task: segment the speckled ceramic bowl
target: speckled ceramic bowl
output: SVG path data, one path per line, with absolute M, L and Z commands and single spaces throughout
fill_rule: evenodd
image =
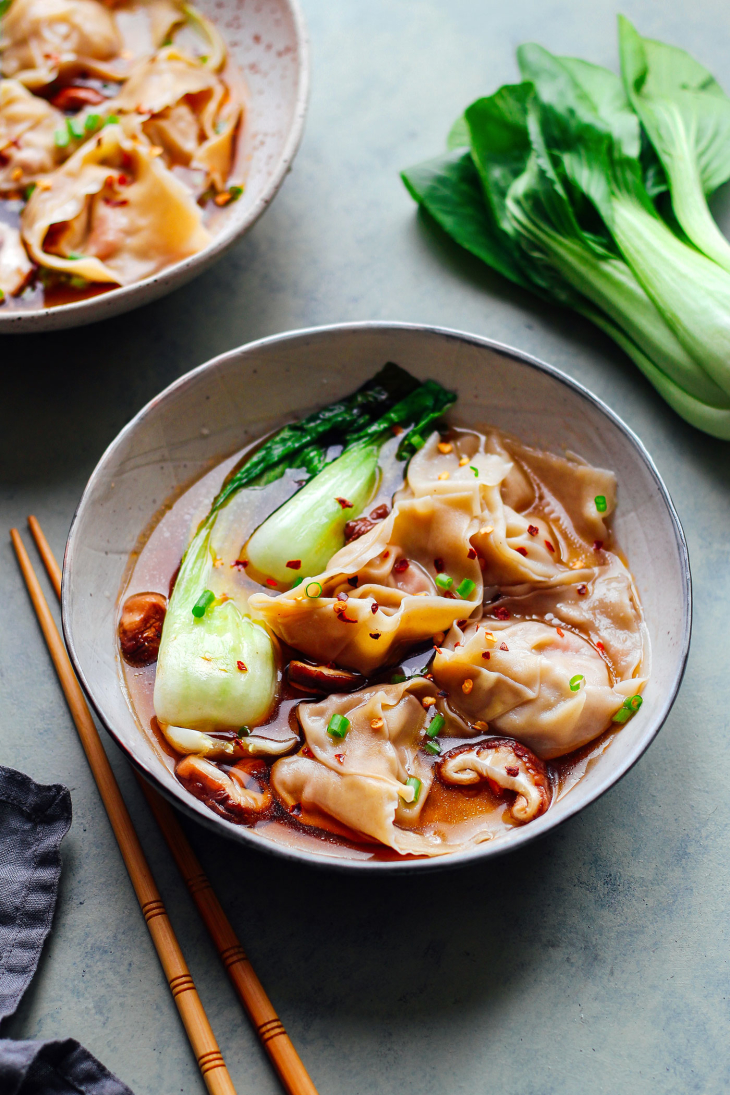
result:
M 85 300 L 55 307 L 15 310 L 0 308 L 0 333 L 22 333 L 71 327 L 109 318 L 155 300 L 195 277 L 220 257 L 260 217 L 275 196 L 289 170 L 301 140 L 308 99 L 309 66 L 307 34 L 297 0 L 196 0 L 197 8 L 214 21 L 224 37 L 231 56 L 242 73 L 248 89 L 247 118 L 241 136 L 240 161 L 244 168 L 246 187 L 240 199 L 226 208 L 211 242 L 204 250 L 136 283 Z
M 79 676 L 105 726 L 136 767 L 174 803 L 203 824 L 239 842 L 296 860 L 362 871 L 434 870 L 512 850 L 557 826 L 603 794 L 631 768 L 661 728 L 680 686 L 689 644 L 691 613 L 690 573 L 686 546 L 677 514 L 655 467 L 638 438 L 597 398 L 557 370 L 511 348 L 472 335 L 414 325 L 364 322 L 300 331 L 261 340 L 221 356 L 181 378 L 138 413 L 107 450 L 88 483 L 72 525 L 66 550 L 63 585 L 63 623 L 67 643 Z M 153 525 L 162 503 L 254 437 L 353 390 L 389 359 L 422 378 L 435 377 L 459 392 L 459 420 L 499 426 L 531 444 L 559 452 L 566 446 L 596 465 L 615 470 L 619 486 L 615 533 L 630 562 L 643 605 L 652 645 L 652 668 L 640 714 L 627 724 L 577 784 L 536 821 L 467 852 L 426 860 L 376 861 L 364 853 L 349 858 L 330 844 L 317 849 L 284 846 L 253 830 L 224 821 L 185 791 L 156 755 L 135 719 L 123 689 L 116 633 L 117 604 L 132 553 Z

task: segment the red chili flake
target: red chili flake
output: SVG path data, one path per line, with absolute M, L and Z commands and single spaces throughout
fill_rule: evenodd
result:
M 354 623 L 358 622 L 356 618 L 347 617 L 347 605 L 342 601 L 339 600 L 334 602 L 333 606 L 333 610 L 341 622 L 345 622 Z
M 564 636 L 564 632 L 560 627 L 556 627 L 556 631 L 559 637 L 563 638 Z
M 237 664 L 237 669 L 240 671 L 245 672 L 247 671 L 247 667 L 243 661 L 242 660 L 238 660 L 236 664 Z
M 374 640 L 378 640 L 381 636 L 381 634 L 379 633 L 369 633 L 369 637 Z
M 577 587 L 577 593 L 582 596 L 586 594 L 588 590 L 587 589 L 587 585 L 583 584 L 582 584 Z
M 517 777 L 519 774 L 519 767 L 515 766 L 506 766 L 505 769 L 506 774 L 511 777 Z
M 398 425 L 394 425 L 392 428 L 392 431 L 395 436 L 399 436 L 404 433 L 404 428 Z
M 295 803 L 289 810 L 290 814 L 295 817 L 300 817 L 302 812 L 302 807 L 301 803 Z
M 488 651 L 484 651 L 481 656 L 485 660 L 490 660 L 492 654 Z
M 600 640 L 595 643 L 596 647 L 600 652 L 605 653 L 605 646 Z
M 441 698 L 446 698 L 448 694 L 449 693 L 445 690 L 439 690 L 438 695 Z
M 443 573 L 445 570 L 445 566 L 443 558 L 435 558 L 433 562 L 434 562 L 434 567 L 437 573 Z
M 124 186 L 129 185 L 130 181 L 129 177 L 121 173 L 117 178 L 117 182 L 119 186 Z
M 341 753 L 337 753 L 339 754 L 335 754 L 335 759 L 337 759 L 341 764 L 344 763 L 345 755 Z
M 383 503 L 376 507 L 369 515 L 372 520 L 377 522 L 386 518 L 389 514 L 390 510 L 387 504 Z
M 360 578 L 356 575 L 347 579 L 349 585 L 354 588 L 357 587 Z
M 446 591 L 441 595 L 445 598 L 450 599 L 457 599 L 455 594 L 454 593 L 450 591 Z
M 293 559 L 286 562 L 286 567 L 295 570 L 301 569 L 301 559 Z
M 539 534 L 539 530 L 538 526 L 530 524 L 527 529 L 528 533 L 532 536 L 536 536 Z
M 382 554 L 382 558 L 383 560 L 387 560 L 388 559 L 390 555 L 390 551 L 389 550 L 385 550 Z
M 353 509 L 353 504 L 349 501 L 342 497 L 336 497 L 335 499 L 343 510 L 346 509 Z
M 310 748 L 306 744 L 301 751 L 301 755 L 308 758 L 312 758 L 313 754 Z
M 520 546 L 516 548 L 517 552 L 524 557 L 527 557 L 528 554 L 526 548 Z
M 375 527 L 374 522 L 367 518 L 360 518 L 351 520 L 347 522 L 344 529 L 345 543 L 349 543 L 361 537 Z
M 348 600 L 348 595 L 345 591 L 341 592 L 337 595 L 337 600 L 343 602 Z
M 121 158 L 122 166 L 126 169 L 132 169 L 134 161 L 130 153 L 126 151 L 122 151 Z
M 552 553 L 554 553 L 555 549 L 552 543 L 546 539 L 544 542 L 547 549 Z
M 249 564 L 247 560 L 235 560 L 231 565 L 232 568 L 241 569 L 246 569 Z
M 471 547 L 468 551 L 467 556 L 470 559 L 474 559 L 477 557 L 477 553 L 475 549 Z
M 267 578 L 266 580 L 266 584 L 271 587 L 277 589 L 278 585 L 277 581 L 271 578 Z
M 408 569 L 409 565 L 409 560 L 403 557 L 402 556 L 395 564 L 393 568 L 394 572 L 398 573 L 402 573 Z
M 371 613 L 376 614 L 379 608 L 379 604 L 375 601 L 374 600 L 371 606 Z
M 494 615 L 500 620 L 504 621 L 510 619 L 510 614 L 508 610 L 504 607 L 498 607 L 494 609 Z
M 504 643 L 504 642 L 500 644 L 500 648 L 499 649 L 503 651 L 508 651 L 509 649 L 506 643 Z
M 602 550 L 604 545 L 602 540 L 595 540 L 593 544 L 593 550 L 597 552 Z

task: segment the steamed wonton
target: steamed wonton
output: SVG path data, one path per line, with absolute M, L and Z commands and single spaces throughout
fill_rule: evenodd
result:
M 1 80 L 0 85 L 0 193 L 19 190 L 55 168 L 62 158 L 61 151 L 55 144 L 55 131 L 65 125 L 65 117 L 45 100 L 33 95 L 20 83 L 14 80 Z
M 171 174 L 144 139 L 125 135 L 121 125 L 110 125 L 79 148 L 46 183 L 47 189 L 39 187 L 32 195 L 22 215 L 22 234 L 32 257 L 41 265 L 93 281 L 128 285 L 201 250 L 211 239 L 201 220 L 201 211 L 184 185 Z
M 235 132 L 241 115 L 241 103 L 231 96 L 227 87 L 213 71 L 173 46 L 161 51 L 135 68 L 118 96 L 107 104 L 106 109 L 113 114 L 133 113 L 143 119 L 141 127 L 153 144 L 161 148 L 167 163 L 205 170 L 208 178 L 218 190 L 223 190 L 230 170 Z
M 17 229 L 6 224 L 0 222 L 0 303 L 5 295 L 12 295 L 17 293 L 22 289 L 33 269 L 33 265 L 30 261 L 20 239 L 20 235 Z
M 480 566 L 468 539 L 478 526 L 474 492 L 470 487 L 459 492 L 400 500 L 386 520 L 335 554 L 324 573 L 276 597 L 255 593 L 248 602 L 252 614 L 266 623 L 276 635 L 314 660 L 339 664 L 369 675 L 382 665 L 395 661 L 403 651 L 448 629 L 456 619 L 467 617 L 481 605 L 483 589 Z M 449 576 L 454 582 L 445 596 L 434 582 L 438 570 Z M 465 578 L 472 584 L 464 598 L 454 593 Z M 309 594 L 320 585 L 321 595 L 313 599 Z
M 109 63 L 118 56 L 123 44 L 114 18 L 107 8 L 96 0 L 12 0 L 9 10 L 3 17 L 0 50 L 2 75 L 15 78 L 31 89 L 46 86 L 68 70 L 87 72 L 102 77 L 117 78 L 119 70 Z
M 378 841 L 402 853 L 434 855 L 453 850 L 434 837 L 408 831 L 417 822 L 433 780 L 433 770 L 419 750 L 420 738 L 427 717 L 420 698 L 433 686 L 421 679 L 398 685 L 369 688 L 349 696 L 334 695 L 319 703 L 302 703 L 297 710 L 306 740 L 306 751 L 276 762 L 271 771 L 271 785 L 288 810 L 300 805 L 302 821 L 324 826 L 330 817 L 347 828 Z M 326 731 L 334 713 L 343 714 L 351 724 L 344 738 L 336 738 Z M 413 785 L 406 782 L 413 776 L 422 783 L 417 798 Z
M 464 721 L 457 733 L 482 732 L 487 723 L 491 732 L 515 738 L 544 759 L 560 756 L 584 745 L 602 733 L 626 697 L 639 692 L 644 680 L 630 679 L 612 686 L 607 665 L 595 648 L 579 636 L 536 621 L 497 623 L 488 622 L 488 626 L 471 624 L 463 633 L 455 626 L 443 647 L 437 650 L 431 671 L 438 687 L 449 692 L 449 705 Z M 483 725 L 474 730 L 476 721 Z

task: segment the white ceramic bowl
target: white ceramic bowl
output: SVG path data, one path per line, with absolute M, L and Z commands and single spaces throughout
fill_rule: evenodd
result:
M 179 379 L 137 414 L 103 455 L 85 490 L 69 534 L 63 577 L 63 624 L 68 647 L 80 679 L 104 725 L 137 768 L 184 812 L 234 840 L 294 859 L 358 870 L 396 871 L 431 870 L 512 850 L 554 828 L 605 792 L 627 772 L 652 741 L 667 717 L 682 678 L 690 638 L 691 596 L 689 564 L 683 532 L 668 493 L 642 444 L 611 410 L 573 380 L 528 355 L 476 336 L 422 326 L 373 322 L 319 328 L 274 336 L 224 354 Z M 422 378 L 433 377 L 459 392 L 459 420 L 498 426 L 533 444 L 559 453 L 566 446 L 596 465 L 616 471 L 619 487 L 615 530 L 628 557 L 643 604 L 652 644 L 652 670 L 640 714 L 626 725 L 579 783 L 542 817 L 500 839 L 480 845 L 468 852 L 426 860 L 386 861 L 342 858 L 331 845 L 316 851 L 282 846 L 253 830 L 224 821 L 186 792 L 156 757 L 129 708 L 122 686 L 116 631 L 117 605 L 131 553 L 151 528 L 163 502 L 258 435 L 352 391 L 390 359 Z
M 289 170 L 302 136 L 309 92 L 309 61 L 307 33 L 297 0 L 258 0 L 257 4 L 240 0 L 196 0 L 197 7 L 219 27 L 233 60 L 243 75 L 249 92 L 247 116 L 241 136 L 246 185 L 242 197 L 225 209 L 219 230 L 204 250 L 130 286 L 116 289 L 86 300 L 57 307 L 13 310 L 0 308 L 0 333 L 22 333 L 71 327 L 106 319 L 155 300 L 192 279 L 219 258 L 260 217 L 275 196 Z

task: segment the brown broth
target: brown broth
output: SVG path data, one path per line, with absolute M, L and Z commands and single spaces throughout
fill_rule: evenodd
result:
M 167 594 L 190 535 L 207 512 L 211 501 L 229 472 L 259 444 L 259 440 L 216 466 L 167 504 L 131 560 L 119 604 L 133 593 L 146 591 Z M 486 784 L 471 788 L 452 788 L 435 779 L 414 831 L 427 834 L 449 829 L 450 839 L 468 840 L 478 831 L 485 840 L 505 834 L 515 827 L 508 810 L 510 795 L 495 796 Z M 295 818 L 277 803 L 273 816 L 252 825 L 276 843 L 340 857 L 386 860 L 413 859 L 351 831 L 327 816 L 306 812 Z M 285 477 L 261 491 L 261 498 L 247 517 L 252 523 L 247 532 L 240 533 L 233 499 L 219 547 L 221 582 L 251 592 L 262 588 L 233 563 L 238 559 L 242 541 L 270 511 L 297 489 L 294 479 Z M 153 699 L 156 665 L 134 668 L 121 662 L 127 700 L 143 733 L 161 761 L 173 775 L 179 756 L 162 735 L 155 718 Z M 582 748 L 547 763 L 554 802 L 563 796 L 582 778 L 608 746 L 618 730 L 615 726 Z M 322 698 L 293 688 L 284 681 L 273 711 L 256 732 L 275 737 L 289 733 L 296 724 L 296 706 L 302 701 Z M 385 472 L 369 510 L 383 502 L 390 503 L 402 475 L 402 464 Z M 405 674 L 426 668 L 434 651 L 425 645 L 399 663 Z M 445 738 L 443 744 L 450 749 L 474 738 Z M 297 651 L 280 649 L 280 663 L 283 668 Z M 539 496 L 527 512 L 545 516 Z M 392 667 L 372 678 L 370 683 L 390 680 Z M 383 450 L 383 466 L 388 468 L 389 446 Z M 607 660 L 610 677 L 616 677 Z M 437 758 L 427 758 L 433 767 Z M 520 618 L 531 618 L 527 611 Z

